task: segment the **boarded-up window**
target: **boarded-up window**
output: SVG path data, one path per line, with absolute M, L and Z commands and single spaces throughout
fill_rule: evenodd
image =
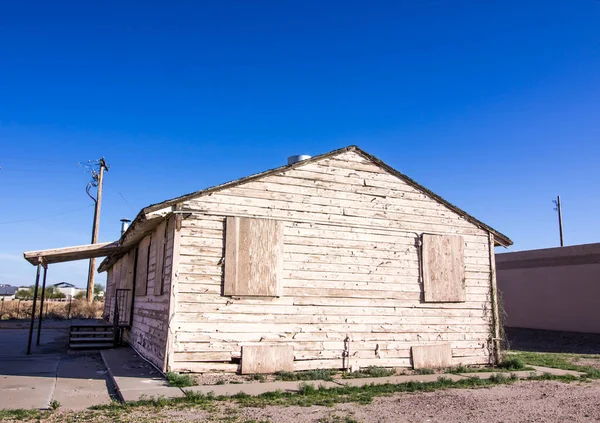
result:
M 147 295 L 148 267 L 148 263 L 150 240 L 149 235 L 140 241 L 138 248 L 136 276 L 135 287 L 135 292 L 136 296 L 143 296 Z
M 156 250 L 155 265 L 154 290 L 153 288 L 154 295 L 162 295 L 164 292 L 164 264 L 166 244 L 166 240 L 167 222 L 165 221 L 158 226 L 156 230 L 156 236 L 153 241 Z
M 435 235 L 423 234 L 422 260 L 423 264 L 424 298 L 425 302 L 465 302 L 465 277 L 464 254 L 464 242 L 462 236 L 450 235 Z
M 283 222 L 274 220 L 228 217 L 226 221 L 226 229 L 224 295 L 235 296 L 280 296 L 283 261 Z

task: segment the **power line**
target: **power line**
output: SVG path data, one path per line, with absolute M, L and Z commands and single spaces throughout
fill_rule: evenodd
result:
M 25 158 L 11 157 L 1 156 L 0 160 L 4 162 L 8 161 L 26 163 L 36 162 L 45 164 L 46 165 L 51 165 L 56 166 L 61 165 L 72 164 L 77 163 L 70 160 L 58 159 L 47 159 Z M 56 165 L 52 164 L 56 162 Z
M 20 223 L 39 220 L 59 216 L 76 212 L 88 209 L 88 208 L 93 206 L 94 205 L 89 205 L 83 208 L 75 209 L 59 213 L 51 215 L 47 215 L 34 218 L 20 220 L 12 221 L 0 222 L 0 225 L 5 224 L 9 224 Z
M 3 166 L 0 166 L 0 171 L 4 172 L 5 171 L 27 172 L 38 173 L 71 173 L 75 171 L 77 169 L 66 170 L 44 169 L 29 169 L 11 168 L 7 168 Z
M 135 214 L 136 212 L 128 201 L 121 192 L 118 192 L 118 193 L 122 198 L 128 206 L 132 212 L 133 213 Z

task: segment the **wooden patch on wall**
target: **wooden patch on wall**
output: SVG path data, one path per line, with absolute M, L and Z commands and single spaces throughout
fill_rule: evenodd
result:
M 280 296 L 283 261 L 283 222 L 274 220 L 232 217 L 228 217 L 226 221 L 226 229 L 224 295 L 241 296 Z
M 289 345 L 245 345 L 241 347 L 241 374 L 274 373 L 280 371 L 294 371 L 293 363 L 294 359 L 293 346 Z
M 415 346 L 411 347 L 412 352 L 413 368 L 416 369 L 427 369 L 451 367 L 452 365 L 452 353 L 450 344 L 439 344 L 435 345 L 429 345 Z
M 427 302 L 465 302 L 465 288 L 464 242 L 462 236 L 452 235 L 437 235 L 423 234 L 422 258 L 423 270 L 424 300 Z

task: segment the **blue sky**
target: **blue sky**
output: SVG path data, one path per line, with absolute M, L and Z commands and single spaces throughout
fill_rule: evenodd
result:
M 0 283 L 27 284 L 33 282 L 34 268 L 23 260 L 22 251 L 89 243 L 93 210 L 84 189 L 88 178 L 77 162 L 105 157 L 111 167 L 106 177 L 99 241 L 112 241 L 119 236 L 119 218 L 133 217 L 142 206 L 283 164 L 289 154 L 317 154 L 355 143 L 515 240 L 514 250 L 557 246 L 557 222 L 551 199 L 562 195 L 566 244 L 599 242 L 600 176 L 600 1 L 394 1 L 390 2 L 314 1 L 198 2 L 53 2 L 3 1 L 0 8 Z M 69 281 L 83 287 L 87 273 L 86 261 L 51 266 L 48 282 Z

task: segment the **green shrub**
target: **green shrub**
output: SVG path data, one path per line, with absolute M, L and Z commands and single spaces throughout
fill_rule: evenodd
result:
M 381 377 L 387 377 L 395 375 L 396 373 L 395 369 L 387 368 L 376 366 L 370 366 L 355 372 L 350 372 L 343 375 L 344 378 L 358 378 Z
M 509 357 L 511 358 L 506 358 L 497 366 L 500 368 L 511 371 L 519 370 L 523 370 L 526 366 L 525 362 L 521 359 L 517 357 Z
M 167 372 L 166 375 L 169 385 L 169 386 L 183 388 L 181 387 L 186 387 L 193 386 L 197 384 L 195 379 L 193 376 L 186 374 L 180 374 L 173 372 Z

